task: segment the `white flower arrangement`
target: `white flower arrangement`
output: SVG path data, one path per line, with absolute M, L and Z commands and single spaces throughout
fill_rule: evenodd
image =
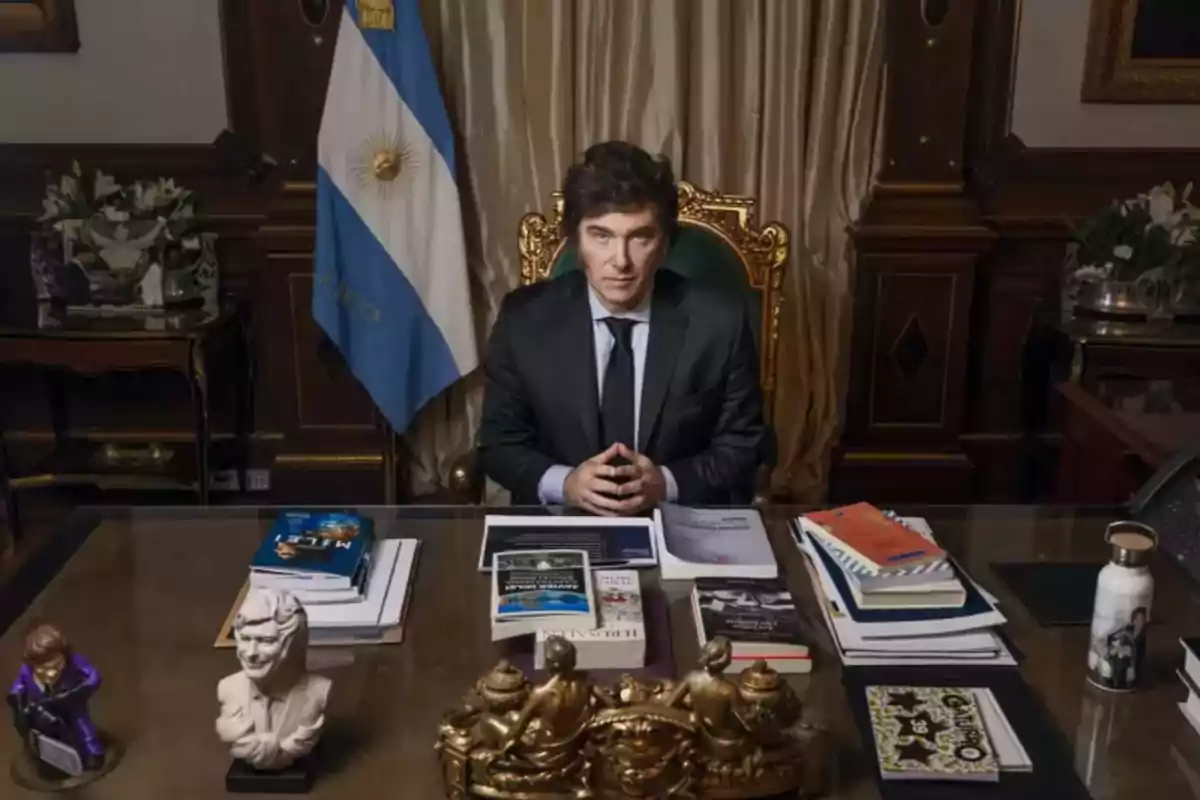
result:
M 1200 275 L 1200 210 L 1189 201 L 1193 186 L 1189 183 L 1180 194 L 1169 181 L 1131 199 L 1115 201 L 1102 213 L 1088 220 L 1074 230 L 1074 250 L 1070 257 L 1072 277 L 1078 281 L 1160 279 L 1174 280 Z
M 93 230 L 103 229 L 105 239 L 125 240 L 144 237 L 149 231 L 168 240 L 178 240 L 190 234 L 195 222 L 194 197 L 191 191 L 176 186 L 174 180 L 161 178 L 154 182 L 138 181 L 125 186 L 118 184 L 112 177 L 97 170 L 89 183 L 78 162 L 73 162 L 71 171 L 59 177 L 58 182 L 47 184 L 40 224 L 60 232 L 66 241 L 88 244 Z

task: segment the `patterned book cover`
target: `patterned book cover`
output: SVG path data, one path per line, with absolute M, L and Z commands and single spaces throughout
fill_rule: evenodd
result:
M 868 686 L 866 692 L 880 770 L 883 779 L 997 781 L 1001 772 L 975 696 L 968 689 L 940 687 Z

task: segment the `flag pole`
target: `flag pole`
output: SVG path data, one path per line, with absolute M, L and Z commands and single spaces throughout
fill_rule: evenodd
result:
M 395 431 L 385 418 L 383 424 L 384 441 L 383 456 L 384 504 L 388 506 L 396 506 L 397 499 L 396 440 Z

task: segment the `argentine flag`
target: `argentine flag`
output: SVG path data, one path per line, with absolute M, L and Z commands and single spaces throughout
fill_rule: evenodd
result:
M 471 313 L 460 205 L 456 183 L 453 137 L 437 83 L 416 0 L 395 0 L 394 30 L 379 29 L 377 3 L 347 0 L 341 21 L 319 136 L 318 154 L 316 262 L 312 313 L 395 431 L 404 431 L 420 407 L 479 364 Z

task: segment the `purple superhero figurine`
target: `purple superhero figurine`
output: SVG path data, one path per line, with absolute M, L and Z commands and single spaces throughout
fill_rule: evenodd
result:
M 42 624 L 33 629 L 25 640 L 24 663 L 8 694 L 8 702 L 12 706 L 15 727 L 27 743 L 34 731 L 62 742 L 76 749 L 86 770 L 98 770 L 104 762 L 104 747 L 88 713 L 87 702 L 100 685 L 100 675 L 97 669 L 85 659 L 71 650 L 63 633 L 54 625 Z

